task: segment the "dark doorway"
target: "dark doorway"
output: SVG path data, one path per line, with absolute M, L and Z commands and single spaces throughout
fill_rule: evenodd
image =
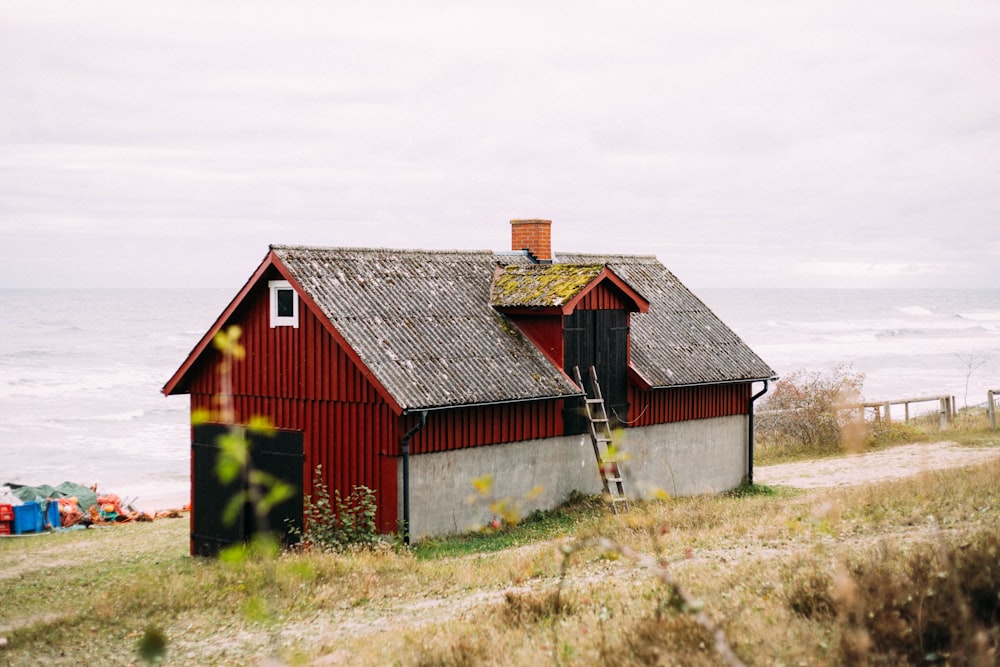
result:
M 628 409 L 627 385 L 629 326 L 629 313 L 624 310 L 581 310 L 564 317 L 565 372 L 572 378 L 574 365 L 579 367 L 588 395 L 593 395 L 593 389 L 590 385 L 589 366 L 595 367 L 609 417 L 613 427 L 627 419 Z M 582 401 L 567 401 L 564 422 L 567 435 L 585 432 L 588 427 Z
M 229 545 L 246 542 L 263 529 L 274 532 L 286 544 L 296 541 L 289 528 L 301 529 L 303 510 L 303 433 L 295 431 L 274 431 L 271 435 L 248 434 L 253 469 L 267 473 L 293 486 L 295 491 L 291 498 L 271 508 L 259 526 L 252 507 L 245 503 L 234 522 L 226 522 L 223 516 L 230 499 L 248 487 L 245 479 L 238 479 L 227 485 L 221 484 L 216 471 L 219 449 L 219 437 L 228 433 L 230 427 L 216 424 L 194 426 L 192 445 L 192 551 L 193 555 L 212 556 Z

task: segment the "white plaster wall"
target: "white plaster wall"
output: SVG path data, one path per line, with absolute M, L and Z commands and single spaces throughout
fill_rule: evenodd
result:
M 588 435 L 578 435 L 410 456 L 410 533 L 413 538 L 465 531 L 492 518 L 485 501 L 467 502 L 470 496 L 475 496 L 472 479 L 489 474 L 493 480 L 492 498 L 520 499 L 523 514 L 556 506 L 575 490 L 588 494 L 600 493 L 602 489 L 592 445 Z M 623 466 L 628 496 L 647 495 L 658 487 L 673 495 L 689 495 L 720 492 L 734 488 L 743 481 L 747 468 L 747 416 L 733 416 L 629 429 L 620 432 L 619 448 L 629 455 Z M 399 467 L 399 516 L 402 517 L 402 471 Z M 529 501 L 525 498 L 537 485 L 543 488 L 542 494 Z

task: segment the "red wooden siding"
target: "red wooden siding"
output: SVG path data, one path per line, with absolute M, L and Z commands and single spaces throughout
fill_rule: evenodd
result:
M 243 327 L 242 342 L 246 349 L 246 359 L 233 365 L 233 393 L 276 397 L 372 403 L 383 400 L 348 355 L 308 308 L 300 308 L 300 326 L 296 328 L 287 326 L 271 328 L 269 324 L 268 291 L 263 285 L 248 296 L 242 307 L 235 313 L 233 322 Z M 203 368 L 191 382 L 191 392 L 217 393 L 222 389 L 216 373 L 204 373 Z M 201 362 L 216 366 L 220 357 L 213 349 Z
M 563 317 L 559 314 L 533 315 L 518 315 L 508 316 L 525 336 L 548 357 L 550 361 L 560 369 L 563 365 L 564 344 L 562 327 Z
M 659 389 L 644 391 L 630 383 L 629 388 L 629 420 L 631 426 L 645 426 L 689 420 L 711 418 L 747 414 L 751 387 L 751 383 L 739 383 Z
M 312 479 L 315 466 L 321 463 L 328 487 L 345 495 L 357 484 L 377 490 L 380 530 L 395 531 L 397 502 L 396 469 L 401 420 L 315 316 L 300 303 L 300 327 L 269 327 L 269 296 L 265 279 L 249 294 L 230 322 L 241 325 L 246 358 L 233 364 L 232 379 L 233 405 L 237 422 L 245 422 L 254 416 L 267 416 L 276 428 L 303 431 L 305 493 L 313 494 Z M 217 369 L 222 356 L 212 348 L 197 362 L 190 384 L 192 410 L 217 407 L 216 398 L 222 388 Z
M 546 400 L 460 408 L 444 411 L 430 411 L 424 428 L 415 434 L 411 441 L 411 453 L 418 454 L 447 451 L 470 447 L 560 436 L 563 432 L 562 410 L 563 400 Z M 410 421 L 416 424 L 416 418 L 411 416 Z
M 252 416 L 267 415 L 276 428 L 303 431 L 304 474 L 305 493 L 313 495 L 312 478 L 316 465 L 322 464 L 326 485 L 346 496 L 356 484 L 377 490 L 380 529 L 387 531 L 395 530 L 397 493 L 396 486 L 396 458 L 393 454 L 399 440 L 396 417 L 385 404 L 356 404 L 328 401 L 308 401 L 236 395 L 233 400 L 237 422 L 247 422 Z M 191 394 L 191 410 L 214 407 L 216 400 L 215 394 Z
M 604 280 L 584 295 L 582 299 L 576 305 L 575 310 L 634 310 L 635 307 L 631 299 L 627 298 L 620 289 L 608 280 Z

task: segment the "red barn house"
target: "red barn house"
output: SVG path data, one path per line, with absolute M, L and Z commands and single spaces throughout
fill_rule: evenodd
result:
M 357 484 L 377 491 L 379 529 L 391 533 L 404 523 L 413 537 L 461 531 L 482 518 L 482 508 L 466 504 L 474 477 L 490 474 L 499 496 L 524 497 L 537 485 L 544 489 L 526 509 L 553 507 L 572 491 L 599 493 L 602 484 L 582 407 L 586 389 L 573 382 L 573 367 L 597 369 L 609 415 L 622 427 L 618 448 L 627 451 L 630 494 L 654 487 L 676 495 L 725 491 L 752 477 L 753 383 L 773 379 L 776 373 L 654 257 L 551 253 L 549 220 L 513 220 L 511 252 L 435 251 L 272 246 L 260 266 L 163 388 L 165 395 L 190 394 L 191 410 L 211 408 L 222 388 L 217 370 L 221 356 L 211 343 L 215 334 L 235 323 L 242 328 L 246 359 L 233 365 L 230 390 L 237 421 L 267 415 L 279 432 L 255 444 L 254 464 L 311 493 L 312 472 L 320 464 L 327 485 L 346 495 Z M 192 552 L 209 553 L 254 531 L 248 518 L 234 527 L 219 521 L 219 505 L 225 494 L 214 474 L 215 439 L 225 427 L 211 424 L 192 428 Z M 301 522 L 301 496 L 272 512 L 270 523 Z

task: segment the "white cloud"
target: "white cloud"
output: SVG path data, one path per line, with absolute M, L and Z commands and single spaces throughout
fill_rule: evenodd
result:
M 438 2 L 368 6 L 173 3 L 152 8 L 131 3 L 0 5 L 0 228 L 8 239 L 4 254 L 41 242 L 57 247 L 69 226 L 79 230 L 74 246 L 93 261 L 78 279 L 103 284 L 117 260 L 106 240 L 119 234 L 152 263 L 174 263 L 140 277 L 151 284 L 186 261 L 192 284 L 211 283 L 246 268 L 220 270 L 235 232 L 249 245 L 283 242 L 434 247 L 507 247 L 506 219 L 522 216 L 552 217 L 556 245 L 581 250 L 654 251 L 691 284 L 784 284 L 802 279 L 798 258 L 810 257 L 811 279 L 835 281 L 861 275 L 888 285 L 937 280 L 939 271 L 971 285 L 984 283 L 996 256 L 961 239 L 995 239 L 1000 203 L 1000 89 L 992 80 L 999 53 L 1000 5 L 978 1 L 943 10 L 937 3 L 642 3 L 614 8 L 605 3 L 464 5 Z M 42 256 L 16 272 L 0 271 L 0 285 L 62 277 Z M 178 249 L 160 261 L 163 237 L 177 238 Z M 873 244 L 889 254 L 871 257 Z

